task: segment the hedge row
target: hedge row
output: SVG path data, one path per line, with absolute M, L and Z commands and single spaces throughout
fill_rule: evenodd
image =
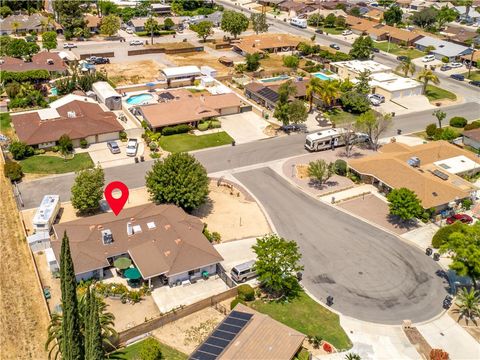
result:
M 30 70 L 28 71 L 20 72 L 0 71 L 0 79 L 5 83 L 13 82 L 14 81 L 18 82 L 22 82 L 42 80 L 50 80 L 50 73 L 46 70 Z
M 177 134 L 186 133 L 193 129 L 192 128 L 190 125 L 186 124 L 181 124 L 179 125 L 168 127 L 163 128 L 161 132 L 164 136 L 172 135 Z
M 154 31 L 154 33 L 153 34 L 157 36 L 170 35 L 174 34 L 177 32 L 174 30 L 162 30 L 160 31 Z M 144 31 L 140 31 L 135 33 L 136 35 L 141 37 L 144 36 L 151 36 L 151 32 Z

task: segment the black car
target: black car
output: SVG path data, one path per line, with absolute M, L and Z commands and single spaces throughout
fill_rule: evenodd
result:
M 95 64 L 109 64 L 110 62 L 111 61 L 107 58 L 103 57 L 97 57 L 94 61 Z
M 377 53 L 378 53 L 381 51 L 377 48 L 373 47 L 372 50 L 372 52 Z
M 319 29 L 318 29 L 314 31 L 316 32 L 314 33 L 323 34 L 323 30 Z
M 450 75 L 450 78 L 460 81 L 464 81 L 465 77 L 464 75 L 458 74 L 454 74 Z
M 395 58 L 399 61 L 402 61 L 403 62 L 408 60 L 408 57 L 406 56 L 397 56 L 397 58 Z
M 469 82 L 469 84 L 475 86 L 480 87 L 480 81 L 476 80 L 473 80 Z
M 333 43 L 329 45 L 331 49 L 332 48 L 336 50 L 340 50 L 340 48 L 338 44 Z
M 294 132 L 299 132 L 301 131 L 306 132 L 306 126 L 303 124 L 290 124 L 286 125 L 282 125 L 279 129 L 287 133 Z
M 448 65 L 444 65 L 442 66 L 441 66 L 440 70 L 443 71 L 447 71 L 453 69 Z

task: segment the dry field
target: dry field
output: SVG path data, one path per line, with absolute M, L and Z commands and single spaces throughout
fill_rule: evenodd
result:
M 0 206 L 1 210 L 0 221 L 0 252 L 2 256 L 0 263 L 0 354 L 1 360 L 12 359 L 45 359 L 44 346 L 49 318 L 42 299 L 43 294 L 38 285 L 28 246 L 24 238 L 18 213 L 11 189 L 3 173 L 3 160 L 0 160 Z
M 282 73 L 286 72 L 288 73 L 293 71 L 289 68 L 283 65 L 283 57 L 284 55 L 273 54 L 269 54 L 268 58 L 262 59 L 260 61 L 261 67 L 266 71 L 268 71 L 274 73 Z M 303 67 L 305 65 L 305 61 L 306 60 L 302 59 L 299 64 L 299 68 Z
M 153 60 L 141 60 L 139 61 L 133 61 L 111 64 L 97 65 L 98 69 L 103 71 L 104 68 L 107 73 L 109 78 L 114 82 L 116 86 L 145 83 L 157 79 L 159 76 L 160 69 L 165 67 Z

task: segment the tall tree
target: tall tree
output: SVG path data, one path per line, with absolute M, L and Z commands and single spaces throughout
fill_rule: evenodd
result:
M 422 28 L 427 28 L 432 26 L 437 20 L 438 9 L 437 11 L 434 7 L 429 7 L 414 13 L 411 18 L 412 22 L 416 25 Z
M 221 22 L 221 29 L 224 31 L 229 33 L 234 36 L 234 39 L 243 32 L 247 30 L 249 23 L 249 19 L 243 14 L 235 11 L 225 10 L 223 14 Z
M 197 33 L 197 36 L 202 39 L 203 39 L 203 42 L 206 42 L 206 40 L 209 36 L 213 35 L 213 23 L 209 21 L 202 21 L 197 24 L 190 26 L 190 29 Z
M 336 16 L 332 13 L 331 13 L 327 15 L 324 20 L 324 26 L 327 28 L 333 28 L 335 26 Z
M 424 69 L 418 74 L 417 79 L 418 81 L 423 82 L 423 94 L 425 94 L 427 89 L 428 83 L 431 82 L 435 84 L 439 84 L 440 82 L 439 78 L 437 76 L 432 70 L 428 69 Z
M 436 18 L 437 22 L 437 26 L 439 30 L 443 28 L 443 27 L 446 23 L 451 22 L 457 19 L 458 15 L 458 13 L 452 8 L 447 7 L 449 6 L 443 6 L 438 12 Z
M 250 21 L 251 21 L 254 32 L 257 34 L 269 31 L 268 30 L 268 26 L 266 18 L 266 14 L 260 13 L 252 13 Z
M 473 287 L 469 290 L 463 288 L 458 295 L 456 301 L 458 308 L 453 310 L 459 315 L 459 321 L 464 318 L 471 321 L 476 322 L 476 318 L 480 317 L 480 292 L 476 290 Z
M 291 97 L 295 95 L 297 90 L 295 86 L 293 85 L 292 81 L 287 81 L 280 86 L 277 92 L 279 96 L 276 105 L 273 116 L 280 121 L 286 126 L 289 122 L 289 108 L 288 103 Z
M 257 239 L 257 244 L 252 246 L 257 258 L 255 265 L 255 269 L 263 288 L 273 297 L 278 297 L 294 295 L 298 289 L 298 281 L 295 273 L 303 270 L 303 266 L 300 263 L 301 255 L 299 251 L 297 243 L 272 234 Z
M 328 81 L 321 81 L 318 91 L 318 94 L 325 108 L 329 108 L 333 106 L 335 101 L 340 95 L 340 82 L 333 80 Z
M 59 139 L 57 142 L 60 153 L 65 157 L 70 153 L 73 151 L 73 145 L 72 141 L 68 135 L 67 134 L 63 134 Z
M 94 288 L 88 288 L 86 296 L 86 301 L 87 305 L 85 310 L 85 358 L 89 360 L 103 360 L 105 356 L 103 346 L 102 331 L 100 323 L 98 304 L 99 300 L 95 292 Z
M 439 125 L 438 127 L 441 129 L 442 127 L 442 122 L 446 117 L 447 114 L 443 111 L 439 109 L 438 109 L 434 111 L 432 115 L 436 117 Z
M 309 112 L 311 112 L 313 107 L 313 103 L 314 95 L 318 93 L 321 86 L 321 81 L 319 78 L 315 77 L 311 77 L 306 87 L 306 96 L 309 102 Z
M 106 16 L 112 14 L 118 14 L 119 10 L 118 5 L 110 1 L 106 0 L 99 0 L 97 4 L 98 9 L 99 11 L 99 15 L 104 16 Z
M 366 95 L 366 94 L 370 93 L 371 89 L 370 83 L 371 79 L 371 73 L 368 69 L 364 71 L 360 72 L 356 78 L 356 83 L 354 87 L 355 91 L 362 94 Z
M 76 291 L 76 281 L 74 267 L 70 252 L 69 239 L 65 230 L 62 241 L 60 260 L 60 277 L 61 291 L 62 315 L 63 319 L 62 324 L 62 337 L 60 345 L 60 350 L 62 355 L 62 359 L 67 360 L 82 360 L 84 356 L 83 347 L 83 337 L 80 329 L 80 317 L 78 305 L 78 301 Z
M 120 28 L 121 24 L 121 21 L 119 17 L 115 15 L 111 14 L 106 16 L 102 18 L 100 29 L 101 33 L 108 36 L 112 36 L 116 34 Z
M 385 115 L 377 114 L 371 110 L 362 114 L 357 118 L 356 123 L 356 128 L 365 132 L 369 136 L 369 140 L 372 148 L 376 151 L 378 148 L 378 142 L 380 137 L 392 124 L 392 119 L 391 115 Z
M 411 58 L 409 57 L 408 56 L 405 60 L 401 61 L 399 65 L 396 67 L 396 71 L 402 72 L 404 75 L 404 77 L 408 77 L 409 74 L 413 75 L 415 73 L 416 69 L 415 65 L 413 63 Z
M 389 210 L 391 215 L 397 216 L 404 221 L 408 221 L 421 216 L 424 211 L 422 207 L 419 199 L 415 193 L 411 190 L 406 188 L 400 188 L 392 190 L 387 196 L 387 199 L 389 203 Z
M 369 59 L 372 53 L 373 46 L 373 42 L 371 38 L 368 36 L 364 36 L 362 35 L 355 40 L 349 53 L 349 54 L 353 59 L 364 60 Z
M 85 28 L 85 23 L 83 14 L 84 10 L 82 6 L 81 6 L 84 2 L 84 0 L 55 0 L 53 3 L 53 8 L 55 12 L 58 22 L 65 28 L 63 29 L 73 34 L 74 28 Z
M 384 12 L 383 17 L 387 25 L 392 25 L 401 23 L 403 14 L 402 10 L 399 6 L 395 5 L 391 6 L 388 10 Z
M 57 47 L 57 35 L 55 31 L 47 31 L 49 32 L 44 32 L 42 35 L 42 47 L 48 51 Z
M 260 55 L 259 53 L 256 53 L 252 54 L 247 54 L 246 57 L 246 67 L 247 71 L 255 71 L 259 68 L 260 64 Z
M 288 121 L 289 123 L 298 124 L 303 123 L 307 120 L 308 116 L 308 112 L 305 106 L 303 101 L 301 100 L 296 99 L 289 103 L 288 104 Z
M 87 214 L 92 213 L 98 210 L 100 201 L 103 197 L 103 189 L 105 181 L 105 177 L 103 169 L 99 166 L 93 169 L 85 169 L 78 172 L 71 190 L 72 195 L 71 199 L 72 205 L 80 214 Z

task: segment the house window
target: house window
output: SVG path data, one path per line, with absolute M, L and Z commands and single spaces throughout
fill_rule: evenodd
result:
M 200 272 L 200 269 L 196 269 L 189 271 L 188 274 L 190 276 L 196 275 L 195 274 Z

